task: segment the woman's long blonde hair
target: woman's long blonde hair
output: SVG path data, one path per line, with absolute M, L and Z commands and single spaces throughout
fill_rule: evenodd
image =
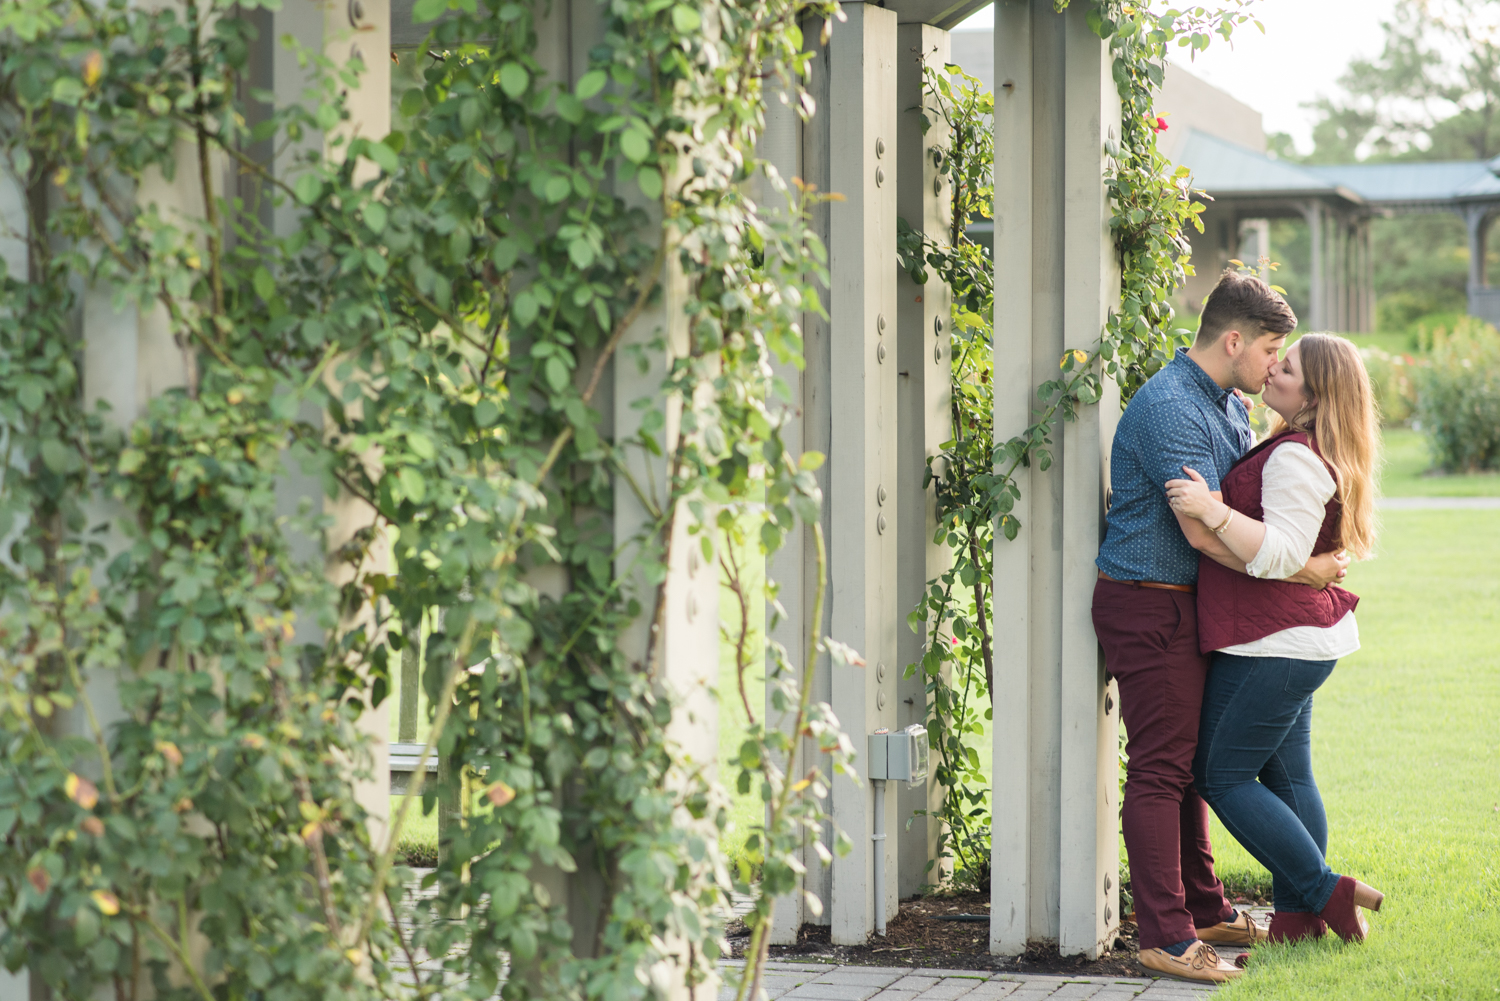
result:
M 1309 333 L 1297 340 L 1307 402 L 1289 423 L 1273 413 L 1271 431 L 1273 435 L 1289 428 L 1310 434 L 1320 454 L 1336 470 L 1337 494 L 1342 506 L 1338 531 L 1340 545 L 1360 560 L 1371 557 L 1376 533 L 1375 480 L 1380 462 L 1380 440 L 1378 416 L 1370 380 L 1356 345 L 1344 338 L 1327 333 Z

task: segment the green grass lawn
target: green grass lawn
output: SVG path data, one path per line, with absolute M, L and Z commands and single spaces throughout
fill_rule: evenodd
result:
M 1438 496 L 1500 496 L 1500 473 L 1460 474 L 1431 474 L 1432 461 L 1425 439 L 1419 432 L 1406 428 L 1386 428 L 1384 433 L 1385 459 L 1383 491 L 1386 496 L 1397 497 Z
M 1380 557 L 1351 571 L 1350 586 L 1363 596 L 1359 609 L 1363 649 L 1341 663 L 1316 699 L 1314 761 L 1330 820 L 1329 862 L 1336 871 L 1356 875 L 1387 893 L 1384 909 L 1372 917 L 1373 933 L 1364 946 L 1346 946 L 1336 940 L 1260 950 L 1249 974 L 1222 994 L 1227 1000 L 1492 998 L 1500 994 L 1500 725 L 1500 572 L 1500 511 L 1386 511 Z M 1213 835 L 1220 867 L 1228 873 L 1259 869 L 1220 827 Z

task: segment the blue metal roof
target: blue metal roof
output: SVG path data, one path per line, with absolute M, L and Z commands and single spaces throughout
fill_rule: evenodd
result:
M 1370 202 L 1426 202 L 1449 201 L 1470 193 L 1481 195 L 1500 192 L 1500 179 L 1495 178 L 1485 161 L 1441 161 L 1309 166 L 1305 170 L 1332 183 L 1345 185 Z
M 1191 169 L 1194 185 L 1212 196 L 1255 197 L 1338 197 L 1350 202 L 1384 206 L 1424 204 L 1441 205 L 1468 200 L 1500 199 L 1499 157 L 1492 161 L 1409 162 L 1310 166 L 1283 161 L 1196 130 L 1190 130 L 1178 153 L 1178 161 Z
M 1190 130 L 1178 153 L 1179 162 L 1191 169 L 1194 187 L 1201 188 L 1209 194 L 1287 196 L 1295 194 L 1336 196 L 1341 194 L 1336 183 L 1312 173 L 1300 165 L 1277 159 L 1197 130 Z

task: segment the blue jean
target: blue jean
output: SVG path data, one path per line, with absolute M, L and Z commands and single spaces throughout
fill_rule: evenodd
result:
M 1310 736 L 1313 694 L 1333 671 L 1336 661 L 1316 661 L 1271 657 L 1244 657 L 1216 651 L 1211 656 L 1193 772 L 1197 789 L 1229 831 L 1273 876 L 1273 901 L 1277 912 L 1319 913 L 1326 906 L 1340 877 L 1326 864 L 1327 820 L 1312 770 Z

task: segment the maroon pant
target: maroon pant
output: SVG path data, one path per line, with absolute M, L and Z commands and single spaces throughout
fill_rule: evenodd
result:
M 1141 949 L 1164 947 L 1195 938 L 1195 927 L 1207 927 L 1230 919 L 1233 913 L 1213 868 L 1206 804 L 1192 787 L 1192 773 L 1208 660 L 1199 653 L 1195 597 L 1191 594 L 1100 579 L 1094 593 L 1092 617 L 1108 671 L 1118 682 L 1129 760 L 1122 819 Z

